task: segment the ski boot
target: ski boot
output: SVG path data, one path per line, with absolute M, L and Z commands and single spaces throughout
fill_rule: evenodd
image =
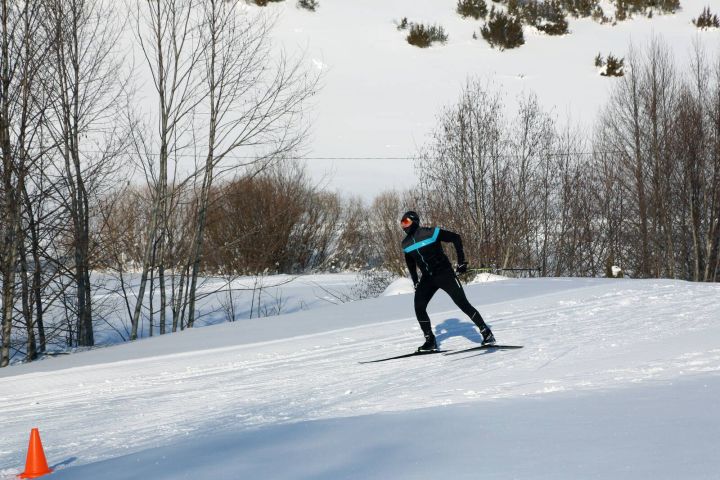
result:
M 496 342 L 495 338 L 492 332 L 486 324 L 481 330 L 480 332 L 483 338 L 482 345 L 494 345 Z
M 438 350 L 438 345 L 437 347 L 436 339 L 434 335 L 430 334 L 425 336 L 425 343 L 419 347 L 418 346 L 417 353 L 424 353 L 436 351 Z

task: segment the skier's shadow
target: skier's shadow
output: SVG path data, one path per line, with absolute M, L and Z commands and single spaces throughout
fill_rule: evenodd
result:
M 464 337 L 475 343 L 482 343 L 483 339 L 474 323 L 467 321 L 462 321 L 456 318 L 450 318 L 437 325 L 435 329 L 437 342 L 440 343 L 445 340 L 454 337 Z

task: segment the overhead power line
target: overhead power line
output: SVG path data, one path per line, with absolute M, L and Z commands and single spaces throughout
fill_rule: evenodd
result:
M 401 156 L 373 156 L 369 155 L 357 156 L 337 155 L 339 156 L 282 156 L 281 158 L 288 160 L 341 160 L 345 161 L 368 160 L 407 160 L 436 159 L 441 158 L 436 156 L 409 155 Z M 529 156 L 536 157 L 590 156 L 595 155 L 621 154 L 627 152 L 619 151 L 573 151 L 571 152 L 550 152 L 531 155 Z M 227 155 L 222 158 L 233 160 L 258 160 L 269 157 L 263 156 L 249 156 Z M 176 154 L 168 154 L 169 158 L 185 158 L 202 159 L 206 157 L 202 154 L 198 155 L 186 153 L 178 153 Z M 526 155 L 518 154 L 504 153 L 506 154 L 486 155 L 482 155 L 486 158 L 518 158 Z M 145 152 L 141 154 L 133 151 L 132 155 L 143 156 L 151 156 L 155 157 L 161 155 L 158 153 L 151 153 Z M 104 152 L 85 150 L 84 153 L 104 153 Z

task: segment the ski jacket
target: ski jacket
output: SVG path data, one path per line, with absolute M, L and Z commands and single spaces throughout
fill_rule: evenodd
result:
M 465 263 L 463 248 L 460 235 L 450 231 L 444 230 L 439 227 L 419 227 L 413 232 L 408 234 L 402 242 L 403 249 L 407 266 L 414 284 L 418 284 L 418 277 L 416 268 L 419 268 L 423 275 L 436 275 L 453 271 L 452 265 L 442 249 L 441 242 L 452 242 L 457 254 L 458 263 Z

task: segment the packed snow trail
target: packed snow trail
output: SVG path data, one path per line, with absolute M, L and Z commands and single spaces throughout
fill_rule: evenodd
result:
M 412 295 L 399 295 L 284 316 L 243 321 L 0 370 L 0 425 L 0 471 L 21 467 L 27 434 L 32 426 L 39 426 L 45 439 L 47 456 L 58 461 L 74 458 L 73 465 L 81 465 L 162 446 L 189 437 L 238 432 L 280 424 L 366 415 L 563 392 L 604 391 L 644 383 L 670 382 L 680 377 L 717 374 L 720 370 L 720 285 L 669 281 L 557 279 L 507 281 L 467 287 L 468 296 L 491 325 L 499 342 L 526 346 L 520 350 L 445 357 L 439 355 L 361 366 L 358 361 L 413 351 L 422 339 L 412 312 Z M 430 312 L 440 346 L 449 349 L 465 348 L 481 340 L 472 324 L 440 292 L 431 304 Z
M 60 471 L 57 480 L 110 480 L 148 478 L 159 480 L 195 480 L 201 478 L 236 479 L 311 480 L 366 479 L 422 480 L 430 478 L 476 479 L 620 479 L 637 480 L 718 479 L 720 414 L 708 414 L 709 407 L 716 409 L 720 392 L 720 376 L 684 378 L 680 381 L 595 392 L 510 399 L 502 402 L 470 403 L 392 413 L 280 424 L 225 434 L 208 433 L 162 447 Z

